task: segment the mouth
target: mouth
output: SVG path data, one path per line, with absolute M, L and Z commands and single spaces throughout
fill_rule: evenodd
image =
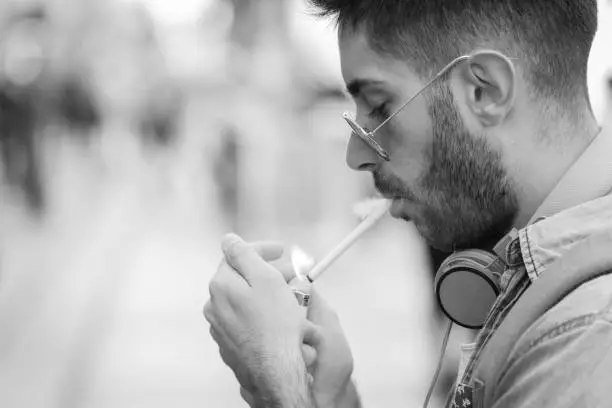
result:
M 390 200 L 402 200 L 406 198 L 396 193 L 392 193 L 387 191 L 383 191 L 377 188 L 377 192 L 379 197 L 384 198 Z
M 383 192 L 379 190 L 378 192 L 380 196 L 380 197 L 391 200 L 397 199 L 400 198 L 393 194 L 385 192 Z
M 392 177 L 385 178 L 380 172 L 373 171 L 374 186 L 379 196 L 390 201 L 391 205 L 389 212 L 393 218 L 400 218 L 409 221 L 412 219 L 408 216 L 408 207 L 411 203 L 415 204 L 416 200 L 413 198 L 408 190 L 400 181 L 396 180 Z

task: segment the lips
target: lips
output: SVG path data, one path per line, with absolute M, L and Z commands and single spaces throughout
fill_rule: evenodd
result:
M 374 177 L 374 186 L 376 190 L 378 195 L 383 198 L 391 200 L 399 200 L 406 199 L 404 191 L 401 191 L 398 189 L 391 188 L 388 184 L 381 182 L 378 177 Z
M 386 199 L 393 200 L 399 200 L 403 199 L 403 197 L 397 194 L 395 194 L 379 190 L 380 189 L 377 189 L 378 193 L 379 196 Z

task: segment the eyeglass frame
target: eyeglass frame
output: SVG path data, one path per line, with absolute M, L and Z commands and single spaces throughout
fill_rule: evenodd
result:
M 383 121 L 372 131 L 367 131 L 355 121 L 356 120 L 350 112 L 344 112 L 342 116 L 351 128 L 354 133 L 371 148 L 375 151 L 377 155 L 385 161 L 390 161 L 390 157 L 387 151 L 383 149 L 379 143 L 374 138 L 374 134 L 394 117 L 398 114 L 415 99 L 431 86 L 436 81 L 447 73 L 461 62 L 466 61 L 472 57 L 468 55 L 462 55 L 453 60 L 443 68 L 427 83 L 414 95 L 407 100 L 397 109 Z

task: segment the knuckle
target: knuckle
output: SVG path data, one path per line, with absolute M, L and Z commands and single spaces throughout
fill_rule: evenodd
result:
M 205 318 L 208 322 L 212 324 L 213 320 L 214 320 L 213 315 L 214 315 L 213 311 L 213 307 L 211 302 L 210 301 L 206 303 L 203 308 L 203 314 Z
M 248 248 L 248 245 L 244 244 L 240 242 L 234 242 L 229 244 L 228 244 L 226 248 L 226 254 L 228 257 L 233 259 L 241 257 Z
M 220 356 L 223 362 L 229 367 L 233 369 L 233 362 L 229 355 L 229 353 L 222 347 L 220 347 L 219 350 Z
M 223 285 L 221 281 L 218 277 L 214 277 L 209 284 L 209 290 L 211 297 L 211 298 L 217 295 L 223 291 Z
M 217 343 L 218 346 L 221 347 L 220 338 L 218 334 L 211 325 L 210 330 L 209 328 L 209 333 L 214 342 Z
M 251 408 L 255 408 L 253 395 L 247 390 L 242 386 L 240 388 L 240 394 L 243 399 Z

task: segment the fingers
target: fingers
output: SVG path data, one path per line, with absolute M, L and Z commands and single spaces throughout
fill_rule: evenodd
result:
M 268 263 L 280 272 L 286 282 L 288 282 L 296 276 L 293 265 L 286 252 L 284 244 L 274 241 L 260 241 L 262 242 L 249 243 L 245 244 L 249 247 L 253 248 L 256 253 L 260 256 L 263 261 Z M 231 265 L 237 269 L 240 267 L 237 264 L 230 261 L 226 249 L 231 252 L 232 240 L 236 238 L 240 241 L 242 240 L 233 234 L 228 234 L 223 241 L 222 245 L 226 261 Z M 229 240 L 229 244 L 224 241 Z
M 310 298 L 307 316 L 307 319 L 317 325 L 322 326 L 328 329 L 338 328 L 340 325 L 339 317 L 335 311 L 314 287 L 313 285 L 310 291 Z
M 263 241 L 251 244 L 263 259 L 280 272 L 286 282 L 288 282 L 296 276 L 293 265 L 285 252 L 285 246 L 281 243 L 270 241 Z
M 213 316 L 212 305 L 211 301 L 207 301 L 203 308 L 203 314 L 205 318 L 209 323 L 212 327 L 213 320 Z
M 321 345 L 324 340 L 324 335 L 321 327 L 308 321 L 306 321 L 303 326 L 303 343 L 309 346 L 315 350 Z
M 209 331 L 210 334 L 213 339 L 217 344 L 219 348 L 219 353 L 222 360 L 225 364 L 231 368 L 233 365 L 233 361 L 230 357 L 230 356 L 227 352 L 223 347 L 223 343 L 221 341 L 220 335 L 215 329 L 211 323 L 211 325 Z
M 263 241 L 250 244 L 261 257 L 264 261 L 269 262 L 275 261 L 282 257 L 284 251 L 284 247 L 282 243 L 275 242 L 271 241 Z
M 296 278 L 296 274 L 293 266 L 290 260 L 282 258 L 275 261 L 269 262 L 273 267 L 280 272 L 284 279 L 288 284 L 292 279 Z
M 308 344 L 302 344 L 301 348 L 302 354 L 306 367 L 310 367 L 311 366 L 315 363 L 317 356 L 317 352 L 315 348 Z
M 222 339 L 217 327 L 216 321 L 213 315 L 212 308 L 209 301 L 204 308 L 204 315 L 210 326 L 209 332 L 213 340 L 221 347 L 222 343 Z
M 220 343 L 220 338 L 213 326 L 211 324 L 209 331 L 210 334 L 213 340 L 219 345 Z
M 270 273 L 275 270 L 262 258 L 253 245 L 248 244 L 235 234 L 227 234 L 222 241 L 222 249 L 228 264 L 234 269 L 250 284 L 262 278 L 268 278 L 275 275 Z
M 222 261 L 209 284 L 209 290 L 211 302 L 217 311 L 224 310 L 231 304 L 231 299 L 244 293 L 244 290 L 249 288 L 250 283 L 225 261 Z
M 245 253 L 254 259 L 254 262 L 248 261 L 244 262 L 245 267 L 236 267 L 235 263 L 230 263 L 231 259 L 226 255 L 220 264 L 215 275 L 210 281 L 209 288 L 211 299 L 218 300 L 224 296 L 214 297 L 218 294 L 226 294 L 233 293 L 247 287 L 246 283 L 251 285 L 251 281 L 247 277 L 251 271 L 269 270 L 270 272 L 275 268 L 271 268 L 266 262 L 273 261 L 278 261 L 283 254 L 284 249 L 282 244 L 270 241 L 266 242 L 265 241 L 252 244 L 247 244 L 243 242 L 239 245 L 244 248 L 235 248 L 229 251 L 236 251 L 236 253 Z M 270 274 L 274 276 L 277 274 Z
M 243 399 L 250 406 L 248 407 L 254 408 L 256 407 L 255 402 L 255 400 L 251 393 L 241 386 L 240 389 L 240 394 Z

